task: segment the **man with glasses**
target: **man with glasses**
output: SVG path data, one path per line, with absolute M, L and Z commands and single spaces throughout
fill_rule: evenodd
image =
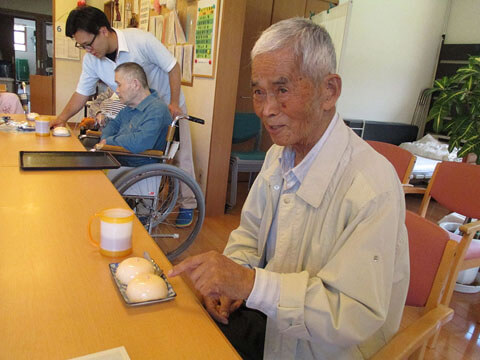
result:
M 166 103 L 173 118 L 178 115 L 186 112 L 185 100 L 181 88 L 181 71 L 175 57 L 150 33 L 133 28 L 119 30 L 111 27 L 105 14 L 99 9 L 89 6 L 82 6 L 71 11 L 66 21 L 66 35 L 74 39 L 78 48 L 82 48 L 87 52 L 83 59 L 82 73 L 75 92 L 61 113 L 51 125 L 56 126 L 65 124 L 67 120 L 83 108 L 90 96 L 95 93 L 97 81 L 101 80 L 115 91 L 117 87 L 114 76 L 114 71 L 117 66 L 126 62 L 135 62 L 143 68 L 147 76 L 150 87 L 156 91 L 161 99 Z M 195 178 L 189 125 L 187 120 L 180 120 L 180 147 L 175 158 L 178 166 Z M 190 225 L 196 205 L 195 199 L 188 189 L 182 189 L 182 206 L 176 225 L 181 227 Z

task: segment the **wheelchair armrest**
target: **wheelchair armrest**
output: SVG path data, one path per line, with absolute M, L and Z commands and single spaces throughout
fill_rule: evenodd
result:
M 101 131 L 87 130 L 86 133 L 87 136 L 96 137 L 101 137 L 102 134 Z
M 133 156 L 137 154 L 134 154 L 128 150 L 122 147 L 118 146 L 103 144 L 96 144 L 94 149 L 98 150 L 110 152 L 114 152 L 118 154 L 122 153 L 125 154 Z M 163 157 L 163 151 L 159 150 L 147 150 L 138 154 L 141 155 L 155 157 Z

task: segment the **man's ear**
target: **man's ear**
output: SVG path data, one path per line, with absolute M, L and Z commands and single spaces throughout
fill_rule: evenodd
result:
M 104 36 L 108 36 L 110 32 L 108 30 L 106 27 L 107 26 L 103 26 L 99 28 L 98 33 L 104 35 Z
M 342 83 L 340 76 L 337 74 L 328 74 L 323 80 L 323 90 L 325 93 L 325 100 L 323 104 L 323 109 L 328 111 L 332 109 L 335 105 L 341 93 Z
M 132 80 L 132 84 L 133 84 L 135 89 L 140 90 L 141 85 L 139 81 L 138 80 L 138 79 L 133 78 Z

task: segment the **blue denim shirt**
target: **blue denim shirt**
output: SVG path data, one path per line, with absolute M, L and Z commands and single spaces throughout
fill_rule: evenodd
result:
M 167 106 L 158 96 L 157 92 L 151 89 L 151 94 L 147 97 L 135 108 L 128 106 L 121 110 L 115 119 L 110 120 L 102 132 L 102 139 L 106 139 L 107 144 L 121 146 L 134 153 L 139 153 L 149 149 L 164 150 L 166 145 L 166 136 L 170 122 L 171 124 L 171 116 Z M 125 156 L 117 156 L 120 163 L 125 166 L 138 166 L 158 161 L 154 159 L 144 158 L 137 158 Z

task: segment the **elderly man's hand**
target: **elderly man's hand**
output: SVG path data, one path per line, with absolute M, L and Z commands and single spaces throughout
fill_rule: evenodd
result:
M 240 265 L 215 251 L 202 254 L 188 258 L 177 265 L 168 273 L 168 276 L 176 276 L 182 273 L 186 273 L 198 291 L 205 297 L 209 297 L 215 299 L 220 299 L 221 295 L 227 297 L 233 300 L 242 300 L 247 299 L 253 288 L 255 277 L 255 271 Z
M 173 120 L 177 115 L 182 115 L 183 113 L 182 109 L 177 105 L 179 104 L 172 103 L 168 105 L 169 110 Z
M 233 300 L 224 296 L 219 297 L 221 298 L 204 297 L 203 302 L 206 309 L 213 318 L 217 321 L 224 324 L 228 324 L 228 319 L 229 315 L 239 308 L 243 302 L 243 300 Z

